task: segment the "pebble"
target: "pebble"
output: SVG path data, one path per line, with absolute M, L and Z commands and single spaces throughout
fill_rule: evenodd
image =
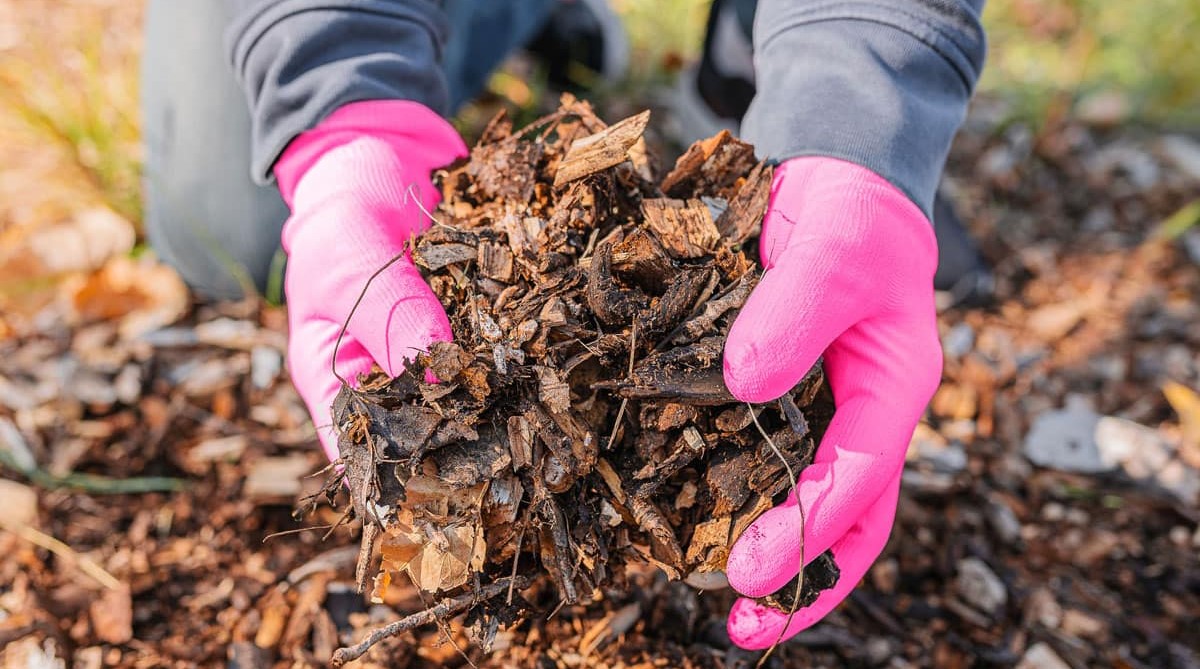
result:
M 1070 665 L 1060 658 L 1050 646 L 1042 642 L 1038 642 L 1029 648 L 1017 665 L 1015 669 L 1071 669 Z
M 1067 405 L 1064 409 L 1047 411 L 1037 416 L 1024 440 L 1023 449 L 1027 458 L 1037 465 L 1069 472 L 1094 473 L 1111 470 L 1112 466 L 1102 460 L 1095 439 L 1096 427 L 1101 418 L 1087 403 L 1076 396 L 1068 397 Z
M 994 617 L 998 615 L 1007 602 L 1008 594 L 1005 585 L 986 563 L 977 558 L 969 557 L 959 562 L 958 567 L 957 590 L 964 600 L 975 608 Z
M 989 523 L 998 536 L 1003 542 L 1011 544 L 1016 542 L 1020 539 L 1021 523 L 1011 508 L 1002 500 L 998 498 L 989 499 L 987 510 L 987 518 Z
M 973 350 L 975 339 L 975 331 L 968 323 L 959 323 L 948 330 L 943 337 L 942 344 L 944 354 L 951 359 L 956 360 Z

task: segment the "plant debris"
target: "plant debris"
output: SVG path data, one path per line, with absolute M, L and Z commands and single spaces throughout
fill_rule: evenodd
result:
M 331 494 L 348 481 L 354 515 L 375 528 L 364 533 L 361 560 L 370 560 L 376 533 L 380 537 L 373 597 L 381 601 L 391 580 L 402 572 L 425 594 L 454 598 L 501 577 L 548 578 L 556 595 L 543 603 L 553 607 L 586 602 L 605 588 L 622 586 L 627 564 L 652 564 L 674 580 L 723 570 L 730 546 L 751 522 L 790 491 L 789 474 L 808 464 L 834 410 L 819 364 L 779 401 L 758 407 L 738 403 L 724 387 L 720 355 L 731 323 L 758 279 L 753 250 L 773 170 L 755 159 L 752 147 L 724 133 L 694 145 L 657 186 L 640 145 L 648 111 L 607 127 L 585 103 L 565 95 L 561 109 L 516 132 L 502 113 L 490 124 L 468 158 L 439 173 L 444 197 L 437 223 L 418 240 L 412 254 L 449 314 L 456 341 L 435 344 L 395 379 L 377 371 L 342 389 L 333 406 L 343 467 L 326 486 Z M 515 622 L 511 602 L 480 597 L 472 610 L 487 647 L 500 625 Z M 813 563 L 802 603 L 835 584 L 839 573 L 829 555 Z M 792 594 L 763 600 L 786 611 L 792 607 Z M 360 590 L 371 569 L 360 562 Z

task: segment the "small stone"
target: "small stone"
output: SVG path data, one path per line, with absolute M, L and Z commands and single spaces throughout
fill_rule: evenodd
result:
M 1007 602 L 1008 596 L 1005 585 L 986 563 L 977 558 L 969 557 L 960 561 L 958 567 L 957 590 L 966 602 L 980 611 L 996 617 Z
M 1070 398 L 1065 409 L 1048 411 L 1037 416 L 1024 440 L 1023 449 L 1025 454 L 1034 464 L 1064 471 L 1083 473 L 1094 473 L 1112 470 L 1113 466 L 1102 461 L 1095 439 L 1095 431 L 1101 416 L 1076 398 Z
M 1038 642 L 1029 648 L 1017 665 L 1015 669 L 1071 669 L 1070 665 L 1060 658 L 1050 646 L 1042 642 Z
M 957 360 L 971 351 L 975 341 L 975 331 L 968 323 L 959 323 L 948 330 L 942 340 L 943 351 L 947 358 Z
M 1021 523 L 1011 508 L 1001 499 L 994 497 L 988 501 L 987 518 L 989 523 L 1000 539 L 1006 543 L 1015 543 L 1020 539 Z

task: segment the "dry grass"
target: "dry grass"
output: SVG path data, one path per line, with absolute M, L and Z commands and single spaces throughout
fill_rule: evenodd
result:
M 140 151 L 138 141 L 138 61 L 140 50 L 141 2 L 126 0 L 72 0 L 50 4 L 39 0 L 0 0 L 0 109 L 0 164 L 6 165 L 0 176 L 0 230 L 58 220 L 80 209 L 102 202 L 136 223 L 140 220 Z

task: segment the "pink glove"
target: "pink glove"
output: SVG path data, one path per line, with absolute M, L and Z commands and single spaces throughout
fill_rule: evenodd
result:
M 288 362 L 294 384 L 310 410 L 326 455 L 332 460 L 338 457 L 336 437 L 332 428 L 331 403 L 341 385 L 330 369 L 335 342 L 350 311 L 369 277 L 432 223 L 417 203 L 431 212 L 440 199 L 430 180 L 431 172 L 468 152 L 453 127 L 425 106 L 410 101 L 368 101 L 352 103 L 337 110 L 317 127 L 295 138 L 273 168 L 282 194 L 293 213 L 283 227 L 282 242 L 288 257 L 285 282 L 290 328 Z M 351 383 L 375 362 L 392 375 L 433 342 L 452 339 L 450 324 L 444 310 L 407 256 L 374 279 L 349 323 L 337 353 L 337 373 Z
M 884 547 L 893 523 L 904 456 L 916 424 L 940 381 L 942 356 L 937 330 L 932 281 L 938 255 L 931 223 L 908 197 L 882 178 L 862 166 L 826 157 L 799 157 L 785 162 L 777 171 L 761 241 L 761 257 L 767 272 L 733 325 L 724 353 L 724 379 L 733 396 L 752 403 L 774 400 L 796 384 L 822 353 L 838 410 L 811 464 L 800 476 L 798 491 L 805 518 L 803 555 L 809 561 L 830 548 L 842 572 L 837 585 L 794 615 L 782 637 L 790 637 L 821 619 L 849 594 Z M 776 591 L 797 575 L 799 515 L 795 496 L 762 515 L 732 547 L 726 570 L 731 586 L 748 597 L 760 597 Z M 727 624 L 732 641 L 747 649 L 771 647 L 787 623 L 787 615 L 742 598 L 733 607 Z

